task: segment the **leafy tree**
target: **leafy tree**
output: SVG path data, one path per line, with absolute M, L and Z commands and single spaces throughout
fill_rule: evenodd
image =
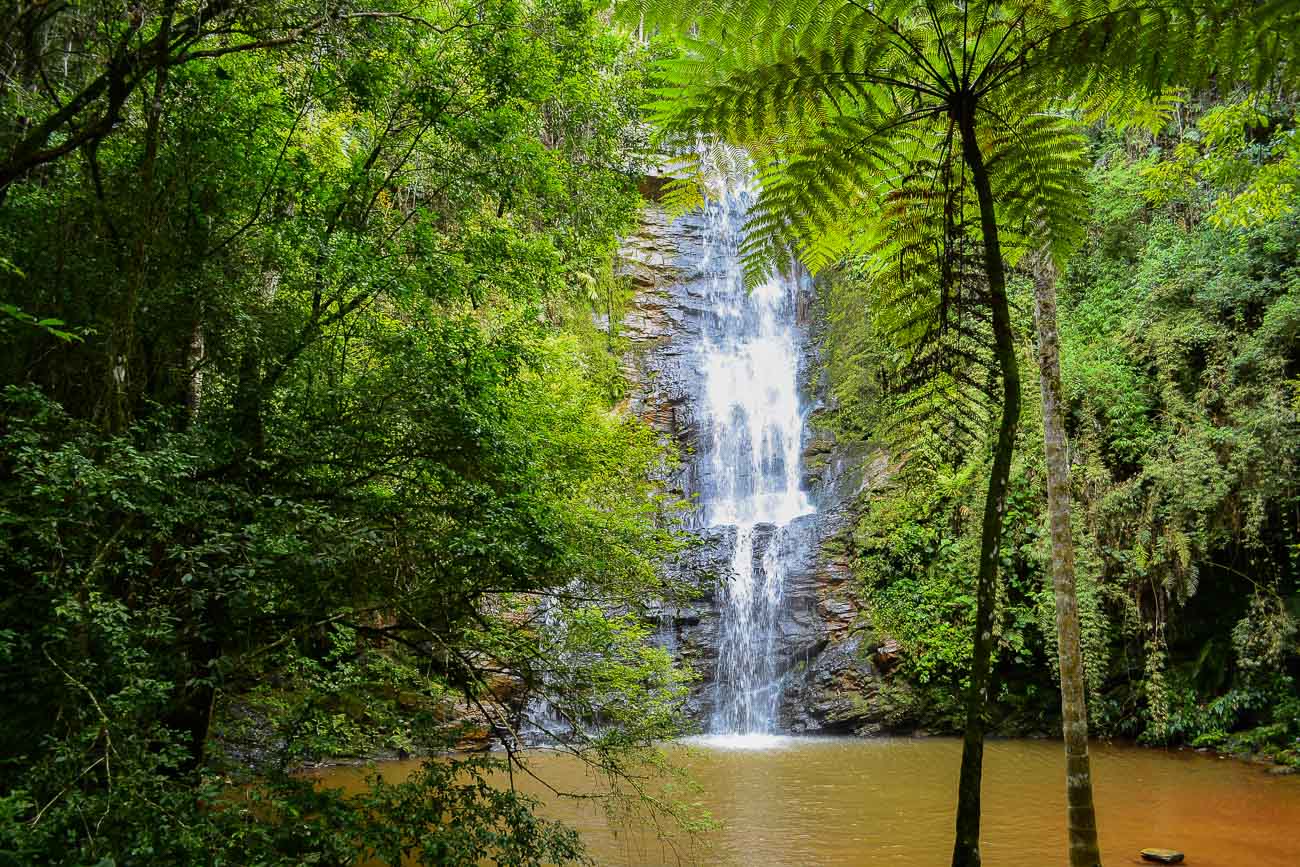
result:
M 676 731 L 685 675 L 649 646 L 638 613 L 648 597 L 670 593 L 655 567 L 677 548 L 674 504 L 653 483 L 666 459 L 648 428 L 617 413 L 616 345 L 592 327 L 588 285 L 608 283 L 617 234 L 634 220 L 643 143 L 634 132 L 644 58 L 580 0 L 480 3 L 289 7 L 251 4 L 145 4 L 126 17 L 112 4 L 24 4 L 5 32 L 4 197 L 0 228 L 6 250 L 0 410 L 0 700 L 10 717 L 0 740 L 0 859 L 57 863 L 340 863 L 409 857 L 450 864 L 564 862 L 580 858 L 573 833 L 532 817 L 531 801 L 489 786 L 489 773 L 527 766 L 514 747 L 523 708 L 544 698 L 593 734 L 572 745 L 617 791 L 644 805 L 658 795 L 631 768 Z M 434 761 L 414 780 L 361 795 L 322 791 L 295 774 L 306 761 L 387 750 L 422 753 L 497 742 L 510 748 L 502 760 Z M 548 599 L 570 630 L 537 628 Z
M 337 4 L 301 5 L 234 0 L 191 2 L 165 1 L 139 4 L 127 12 L 114 3 L 89 3 L 71 7 L 41 3 L 18 3 L 6 24 L 2 49 L 5 73 L 0 89 L 5 105 L 3 131 L 0 135 L 5 158 L 0 167 L 0 198 L 18 178 L 84 149 L 94 171 L 98 145 L 115 132 L 130 112 L 129 103 L 141 90 L 149 96 L 144 119 L 150 138 L 142 168 L 146 180 L 151 175 L 168 76 L 179 67 L 215 58 L 274 49 L 296 51 L 321 36 L 360 20 L 403 16 L 403 12 L 379 4 L 357 8 Z

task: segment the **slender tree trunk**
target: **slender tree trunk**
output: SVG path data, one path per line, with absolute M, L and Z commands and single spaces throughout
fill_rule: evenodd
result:
M 188 420 L 191 425 L 196 420 L 200 412 L 203 398 L 204 365 L 206 353 L 205 342 L 205 333 L 203 325 L 203 306 L 200 302 L 191 331 L 189 343 L 185 355 L 186 383 L 184 393 L 184 402 L 186 407 Z
M 1035 320 L 1037 328 L 1051 542 L 1051 565 L 1055 591 L 1063 728 L 1066 756 L 1067 823 L 1070 867 L 1101 867 L 1093 800 L 1088 743 L 1088 729 L 1071 529 L 1071 500 L 1067 444 L 1063 423 L 1056 302 L 1056 273 L 1049 259 L 1037 265 L 1035 277 Z
M 164 98 L 166 91 L 168 66 L 160 60 L 156 69 L 152 98 L 146 109 L 145 149 L 140 168 L 140 195 L 143 199 L 144 215 L 137 228 L 131 274 L 127 280 L 125 294 L 108 339 L 108 377 L 105 390 L 107 403 L 104 419 L 104 429 L 111 433 L 123 432 L 133 419 L 137 402 L 144 388 L 132 380 L 139 343 L 136 320 L 141 294 L 149 279 L 150 247 L 156 236 L 154 213 L 158 200 L 155 187 Z M 158 38 L 159 45 L 168 45 L 176 0 L 165 0 Z
M 999 547 L 1005 510 L 1006 492 L 1020 410 L 1020 383 L 994 204 L 987 168 L 976 137 L 974 99 L 967 100 L 955 110 L 961 134 L 964 161 L 970 171 L 979 202 L 985 266 L 997 359 L 1002 381 L 1003 397 L 1002 410 L 984 509 L 977 586 L 977 604 L 972 663 L 966 705 L 966 717 L 959 785 L 953 867 L 979 867 L 981 860 L 979 847 L 983 748 L 986 708 L 990 691 L 994 609 L 996 598 Z

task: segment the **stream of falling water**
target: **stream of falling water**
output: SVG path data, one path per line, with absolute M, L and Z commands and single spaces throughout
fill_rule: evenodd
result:
M 736 171 L 716 175 L 705 213 L 702 270 L 707 276 L 709 308 L 701 346 L 704 390 L 701 409 L 706 423 L 700 503 L 708 526 L 735 526 L 737 535 L 729 575 L 719 597 L 722 618 L 711 733 L 718 735 L 761 735 L 775 733 L 783 670 L 778 651 L 778 632 L 785 578 L 783 547 L 786 525 L 814 510 L 799 481 L 803 423 L 796 380 L 800 343 L 796 325 L 796 287 L 793 280 L 776 278 L 747 293 L 739 254 L 750 191 L 748 178 Z

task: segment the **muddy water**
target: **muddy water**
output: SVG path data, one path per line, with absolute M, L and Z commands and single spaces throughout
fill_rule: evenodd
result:
M 944 867 L 949 863 L 960 742 L 947 739 L 834 739 L 764 737 L 707 739 L 670 749 L 704 787 L 698 796 L 724 826 L 688 852 L 675 852 L 643 830 L 611 826 L 600 809 L 588 803 L 548 800 L 548 813 L 581 829 L 598 864 L 649 867 L 687 862 L 734 867 L 809 867 L 816 865 Z M 1191 753 L 1099 746 L 1094 751 L 1094 771 L 1104 864 L 1142 864 L 1136 853 L 1143 847 L 1177 848 L 1187 853 L 1186 867 L 1298 867 L 1300 863 L 1300 777 L 1276 777 L 1248 764 Z M 994 741 L 986 746 L 983 854 L 988 867 L 1064 864 L 1064 801 L 1061 747 L 1054 742 Z M 574 791 L 592 786 L 583 768 L 565 756 L 537 755 L 533 770 L 560 789 Z M 339 768 L 326 776 L 333 785 L 356 784 L 360 771 Z M 395 762 L 386 772 L 396 776 L 415 766 Z

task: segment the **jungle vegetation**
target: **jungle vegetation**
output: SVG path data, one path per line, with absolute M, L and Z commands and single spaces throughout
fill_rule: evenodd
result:
M 322 757 L 439 752 L 456 745 L 517 744 L 518 708 L 543 699 L 577 734 L 568 740 L 630 808 L 656 804 L 655 781 L 624 772 L 654 755 L 650 744 L 679 733 L 684 675 L 646 642 L 637 606 L 667 592 L 657 563 L 676 548 L 674 505 L 652 482 L 669 458 L 640 420 L 612 411 L 623 390 L 616 332 L 595 326 L 591 311 L 617 308 L 627 294 L 610 269 L 618 235 L 634 224 L 646 137 L 637 121 L 648 54 L 605 23 L 586 0 L 364 3 L 171 0 L 134 3 L 11 3 L 0 21 L 0 781 L 0 863 L 125 864 L 483 863 L 571 863 L 582 850 L 573 831 L 535 817 L 530 800 L 486 782 L 501 771 L 527 772 L 513 751 L 429 764 L 421 775 L 346 798 L 294 772 Z M 598 712 L 607 733 L 583 735 Z
M 1296 178 L 1300 179 L 1294 101 L 1264 92 L 1172 95 L 1144 124 L 1098 122 L 1089 128 L 1087 237 L 1060 277 L 1061 365 L 1073 483 L 1074 534 L 1091 725 L 1095 732 L 1156 743 L 1270 752 L 1282 761 L 1297 762 L 1297 617 L 1299 610 L 1296 448 L 1300 395 Z M 851 543 L 874 627 L 905 642 L 909 711 L 948 727 L 958 710 L 937 687 L 965 671 L 970 651 L 964 623 L 972 603 L 968 576 L 976 545 L 973 523 L 984 459 L 957 463 L 907 462 L 890 485 L 867 502 Z M 1044 518 L 1046 505 L 1040 412 L 1026 411 L 1013 468 L 998 601 L 994 712 L 1003 730 L 1032 731 L 1053 715 L 1056 685 L 1047 677 L 1054 651 Z M 867 314 L 874 296 L 864 273 L 848 265 L 823 284 L 832 330 L 826 364 L 839 404 L 825 421 L 846 435 L 866 435 L 880 425 L 880 379 L 867 372 L 885 362 Z M 1010 280 L 1011 306 L 1027 318 L 1033 309 L 1032 273 L 1024 272 Z M 1027 364 L 1035 348 L 1026 333 L 1019 349 Z M 1036 410 L 1037 394 L 1026 390 L 1026 408 Z
M 644 601 L 677 593 L 658 566 L 680 548 L 678 505 L 657 486 L 670 456 L 644 424 L 623 414 L 616 311 L 630 300 L 610 264 L 641 203 L 635 186 L 652 151 L 707 133 L 747 147 L 763 184 L 748 251 L 754 275 L 797 259 L 819 272 L 831 406 L 818 423 L 890 450 L 892 481 L 863 499 L 849 545 L 868 629 L 904 645 L 890 688 L 901 721 L 968 734 L 954 863 L 978 864 L 978 755 L 985 729 L 1043 732 L 1059 717 L 1044 415 L 1036 388 L 1035 293 L 1053 273 L 1077 598 L 1090 730 L 1155 743 L 1256 750 L 1300 763 L 1300 469 L 1300 169 L 1293 3 L 807 3 L 766 0 L 629 4 L 636 26 L 687 25 L 648 47 L 587 0 L 272 2 L 268 0 L 12 3 L 0 24 L 0 819 L 0 863 L 128 864 L 569 863 L 582 860 L 581 840 L 493 776 L 528 764 L 516 751 L 519 707 L 543 701 L 622 807 L 697 821 L 639 770 L 677 733 L 688 675 L 645 642 Z M 320 757 L 434 752 L 490 740 L 506 751 L 430 763 L 414 778 L 345 797 L 295 772 Z

